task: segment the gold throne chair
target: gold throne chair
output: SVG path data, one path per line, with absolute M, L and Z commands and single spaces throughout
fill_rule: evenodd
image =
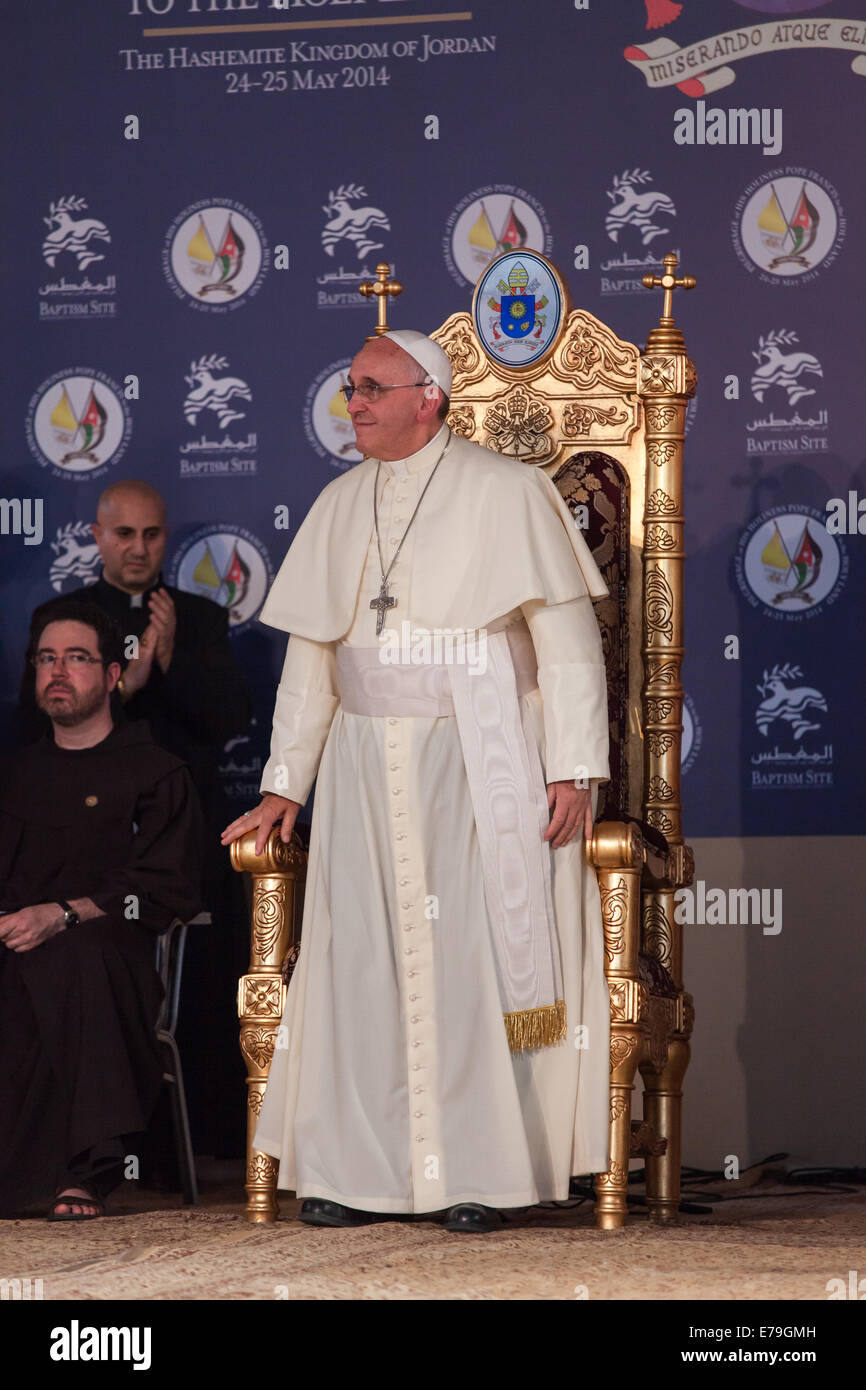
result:
M 459 435 L 549 473 L 579 525 L 609 589 L 609 597 L 595 602 L 607 667 L 612 779 L 601 786 L 593 835 L 585 854 L 598 876 L 604 932 L 605 968 L 611 999 L 610 1074 L 610 1168 L 595 1176 L 596 1224 L 616 1229 L 625 1223 L 630 1159 L 645 1161 L 647 1214 L 658 1223 L 677 1220 L 680 1196 L 682 1087 L 695 1011 L 683 984 L 682 928 L 674 918 L 674 893 L 693 880 L 693 857 L 683 838 L 680 784 L 683 690 L 683 511 L 682 460 L 687 406 L 696 389 L 696 372 L 671 312 L 674 289 L 694 287 L 693 277 L 676 277 L 676 256 L 665 256 L 662 276 L 644 276 L 645 286 L 664 289 L 663 311 L 642 352 L 586 311 L 571 308 L 567 287 L 553 264 L 533 253 L 553 274 L 561 296 L 559 327 L 535 364 L 510 366 L 485 349 L 478 330 L 479 296 L 497 262 L 479 280 L 472 312 L 456 312 L 432 334 L 452 361 L 453 379 L 449 425 Z M 261 856 L 255 856 L 253 831 L 232 845 L 233 867 L 253 875 L 251 970 L 240 981 L 238 999 L 242 1048 L 248 1071 L 247 1219 L 275 1220 L 277 1162 L 251 1146 L 284 1005 L 287 983 L 298 952 L 306 855 L 297 834 L 287 847 L 274 831 Z M 386 299 L 401 290 L 383 263 L 375 285 L 361 287 L 379 302 L 379 333 L 386 331 Z M 638 1069 L 645 1088 L 642 1119 L 632 1118 L 632 1098 Z

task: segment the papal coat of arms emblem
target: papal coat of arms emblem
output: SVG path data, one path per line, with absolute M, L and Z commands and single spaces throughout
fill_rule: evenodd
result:
M 518 339 L 524 337 L 537 327 L 540 332 L 543 328 L 543 319 L 536 317 L 536 296 L 526 292 L 529 282 L 529 275 L 525 267 L 521 262 L 516 262 L 509 271 L 507 281 L 508 294 L 503 294 L 499 303 L 492 296 L 488 301 L 488 306 L 500 312 L 500 327 L 506 336 Z M 537 309 L 539 313 L 548 303 L 546 296 L 542 296 L 538 302 Z
M 553 346 L 562 323 L 567 299 L 567 291 L 555 268 L 544 256 L 525 248 L 505 253 L 493 261 L 476 286 L 472 311 L 476 329 L 485 351 L 490 358 L 514 367 L 534 364 L 543 358 Z

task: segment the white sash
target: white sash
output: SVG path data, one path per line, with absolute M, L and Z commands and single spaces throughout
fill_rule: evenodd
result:
M 537 687 L 537 664 L 526 620 L 522 619 L 497 632 L 465 637 L 463 661 L 383 664 L 381 648 L 336 647 L 337 683 L 344 712 L 375 716 L 456 716 L 480 847 L 485 892 L 508 1037 L 512 1051 L 560 1042 L 567 1034 L 558 941 L 553 910 L 550 842 L 542 839 L 550 818 L 542 764 L 534 741 L 524 734 L 518 697 Z

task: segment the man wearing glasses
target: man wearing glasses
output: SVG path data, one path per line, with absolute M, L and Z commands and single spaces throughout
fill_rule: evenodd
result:
M 299 530 L 262 612 L 263 621 L 290 632 L 260 805 L 225 829 L 224 844 L 256 826 L 258 848 L 278 820 L 285 840 L 318 774 L 300 949 L 254 1143 L 280 1160 L 278 1183 L 302 1198 L 301 1220 L 330 1227 L 442 1213 L 447 1230 L 484 1233 L 497 1225 L 496 1210 L 567 1198 L 570 1175 L 607 1170 L 609 1015 L 598 886 L 585 861 L 582 834 L 591 830 L 596 784 L 609 776 L 606 686 L 600 635 L 590 599 L 608 591 L 557 489 L 541 470 L 510 460 L 453 435 L 447 424 L 451 366 L 441 347 L 419 333 L 401 330 L 367 343 L 352 363 L 344 394 L 363 461 L 325 487 Z
M 212 600 L 165 584 L 162 572 L 168 535 L 165 500 L 152 484 L 124 477 L 109 484 L 100 495 L 92 528 L 103 566 L 98 580 L 65 596 L 97 605 L 120 625 L 125 638 L 137 638 L 137 646 L 128 645 L 118 692 L 126 721 L 146 720 L 155 742 L 187 763 L 206 818 L 205 904 L 212 923 L 193 926 L 187 937 L 184 997 L 178 1034 L 187 1075 L 191 1126 L 197 1151 L 233 1156 L 243 1151 L 243 1133 L 226 1075 L 243 1085 L 243 1067 L 236 1043 L 227 1032 L 215 1039 L 208 1034 L 213 1007 L 231 1010 L 238 972 L 248 955 L 246 908 L 241 885 L 217 843 L 228 809 L 218 769 L 224 743 L 246 731 L 253 711 L 249 691 L 232 651 L 227 610 Z M 47 722 L 34 703 L 32 668 L 25 673 L 21 694 L 21 741 L 31 741 L 45 732 Z M 31 621 L 40 625 L 57 598 L 37 608 Z
M 35 699 L 50 721 L 51 733 L 7 760 L 0 783 L 0 1165 L 0 1212 L 8 1216 L 50 1198 L 50 1220 L 85 1220 L 102 1214 L 104 1197 L 123 1177 L 125 1155 L 136 1152 L 136 1136 L 146 1129 L 162 1083 L 162 1066 L 153 1032 L 161 990 L 154 969 L 154 934 L 166 929 L 175 916 L 188 920 L 200 908 L 201 822 L 195 793 L 185 765 L 153 743 L 143 723 L 114 726 L 110 701 L 122 670 L 123 637 L 116 623 L 95 604 L 61 599 L 31 634 L 30 658 L 35 670 Z

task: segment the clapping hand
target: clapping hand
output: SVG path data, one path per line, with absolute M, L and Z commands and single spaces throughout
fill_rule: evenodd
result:
M 154 590 L 149 600 L 150 620 L 148 631 L 152 629 L 156 637 L 156 658 L 161 671 L 164 675 L 170 666 L 173 654 L 176 634 L 177 622 L 175 606 L 171 597 L 165 589 Z
M 123 673 L 123 697 L 127 698 L 143 688 L 149 680 L 157 647 L 157 635 L 152 622 L 145 630 L 138 642 L 139 655 L 130 659 Z

